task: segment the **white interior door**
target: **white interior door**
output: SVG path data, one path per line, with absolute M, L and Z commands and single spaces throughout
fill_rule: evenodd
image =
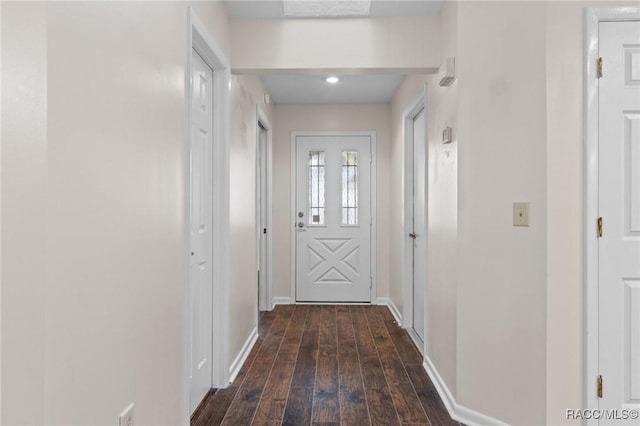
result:
M 296 200 L 297 214 L 295 218 L 296 248 L 296 300 L 314 302 L 371 302 L 371 136 L 296 136 Z
M 266 284 L 267 276 L 267 197 L 267 131 L 259 122 L 258 129 L 258 160 L 257 158 L 258 169 L 256 174 L 258 181 L 256 186 L 257 190 L 258 224 L 258 293 L 259 308 L 262 310 L 267 310 L 269 305 L 267 298 Z
M 213 99 L 213 71 L 196 52 L 192 50 L 192 72 L 191 89 L 192 93 L 190 157 L 190 204 L 190 271 L 189 282 L 190 312 L 189 361 L 190 383 L 189 403 L 191 413 L 195 410 L 211 387 L 212 379 L 212 248 L 213 237 L 212 232 L 212 150 L 213 115 L 212 111 Z
M 599 409 L 640 409 L 640 22 L 601 22 L 599 26 L 599 53 L 603 60 L 603 75 L 599 80 L 599 212 L 603 222 L 603 233 L 599 241 L 599 369 L 603 379 L 603 393 Z M 601 420 L 600 424 L 615 425 L 638 425 L 638 419 Z
M 427 199 L 426 151 L 427 147 L 426 136 L 426 115 L 423 108 L 413 119 L 412 127 L 413 143 L 413 261 L 413 328 L 418 338 L 424 343 L 425 339 L 426 307 L 426 287 L 427 273 L 426 269 L 427 259 Z

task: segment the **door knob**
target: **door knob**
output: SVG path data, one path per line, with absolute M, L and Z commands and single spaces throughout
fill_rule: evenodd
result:
M 302 218 L 304 215 L 305 214 L 301 211 L 299 212 L 298 213 L 298 217 Z
M 409 234 L 409 237 L 412 239 L 416 239 L 417 235 L 416 234 L 412 232 L 412 233 Z
M 298 223 L 298 227 L 301 228 L 305 227 L 304 226 L 304 224 L 302 221 Z

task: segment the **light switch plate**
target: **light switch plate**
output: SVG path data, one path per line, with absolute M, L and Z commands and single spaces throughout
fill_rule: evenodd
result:
M 529 202 L 513 202 L 513 226 L 524 226 L 528 227 L 530 223 L 530 219 Z
M 120 414 L 119 419 L 119 426 L 134 426 L 134 420 L 133 416 L 134 412 L 134 404 L 132 403 Z

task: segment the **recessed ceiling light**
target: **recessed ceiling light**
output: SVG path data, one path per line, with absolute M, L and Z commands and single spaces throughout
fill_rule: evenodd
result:
M 341 80 L 336 76 L 330 76 L 325 79 L 325 80 L 327 83 L 334 84 L 338 83 Z

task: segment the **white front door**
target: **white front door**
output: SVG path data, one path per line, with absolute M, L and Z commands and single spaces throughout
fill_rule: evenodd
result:
M 295 219 L 296 247 L 296 300 L 307 302 L 370 302 L 371 298 L 371 136 L 297 136 L 295 141 L 296 157 L 296 215 Z
M 426 115 L 423 108 L 413 119 L 412 127 L 413 143 L 413 261 L 413 328 L 418 338 L 424 343 L 425 339 L 426 308 L 427 252 L 427 197 L 426 152 L 427 148 L 426 129 Z
M 598 249 L 599 261 L 599 370 L 603 380 L 603 391 L 599 409 L 640 410 L 640 22 L 600 22 L 599 27 L 599 54 L 603 59 L 603 75 L 599 80 L 599 211 L 603 227 Z M 625 418 L 621 413 L 620 419 L 601 420 L 600 424 L 615 425 L 638 425 L 638 419 Z
M 190 171 L 190 213 L 190 264 L 189 287 L 190 308 L 189 317 L 190 322 L 189 349 L 189 374 L 190 382 L 189 405 L 192 414 L 211 387 L 212 381 L 212 244 L 212 147 L 213 117 L 212 113 L 213 97 L 213 71 L 196 52 L 192 50 L 191 112 Z

